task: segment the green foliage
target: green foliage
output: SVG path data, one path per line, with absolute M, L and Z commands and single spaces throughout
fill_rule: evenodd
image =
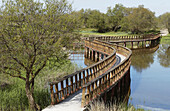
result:
M 114 31 L 117 31 L 121 26 L 121 22 L 125 15 L 126 8 L 121 4 L 116 4 L 114 8 L 112 10 L 111 7 L 108 7 L 108 9 L 106 15 L 108 16 L 107 21 L 109 25 L 109 28 Z
M 130 31 L 133 33 L 144 33 L 150 30 L 155 30 L 156 28 L 157 23 L 156 22 L 156 18 L 154 12 L 153 12 L 148 9 L 144 8 L 144 6 L 142 5 L 140 5 L 136 8 L 127 8 L 125 7 L 121 4 L 116 4 L 115 7 L 111 8 L 112 7 L 108 7 L 107 12 L 106 14 L 99 12 L 101 11 L 88 9 L 85 10 L 83 9 L 79 11 L 75 14 L 80 17 L 79 21 L 81 21 L 82 27 L 83 28 L 95 28 L 101 33 L 105 32 L 112 31 L 116 32 L 121 30 L 122 31 L 126 31 L 126 32 Z
M 155 16 L 153 12 L 145 8 L 143 7 L 145 6 L 140 6 L 140 4 L 138 8 L 136 8 L 130 9 L 130 12 L 128 16 L 126 16 L 126 20 L 123 20 L 129 23 L 126 25 L 125 25 L 127 29 L 131 31 L 133 33 L 142 33 L 151 29 L 155 29 L 156 25 L 155 18 Z
M 40 72 L 47 64 L 54 60 L 58 62 L 62 59 L 66 58 L 64 51 L 62 47 L 67 47 L 77 36 L 73 32 L 77 27 L 76 20 L 75 16 L 71 14 L 72 10 L 71 5 L 65 0 L 46 0 L 44 4 L 34 0 L 4 0 L 2 5 L 0 9 L 0 12 L 2 16 L 0 20 L 0 48 L 1 46 L 0 53 L 1 53 L 0 58 L 1 63 L 0 66 L 0 71 L 4 74 L 10 75 L 12 77 L 20 78 L 25 82 L 25 86 L 26 94 L 30 103 L 31 107 L 36 106 L 33 99 L 34 85 L 34 81 Z
M 167 28 L 170 33 L 170 13 L 166 13 L 158 17 L 158 27 L 163 28 Z

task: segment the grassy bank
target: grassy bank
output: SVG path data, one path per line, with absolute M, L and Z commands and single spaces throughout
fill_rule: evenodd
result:
M 170 44 L 170 34 L 166 35 L 168 36 L 163 36 L 161 39 L 161 44 Z
M 87 35 L 99 35 L 112 36 L 119 36 L 132 35 L 130 33 L 124 32 L 116 32 L 110 31 L 112 32 L 101 33 L 97 32 L 97 29 L 89 28 L 85 29 L 81 29 L 80 31 L 80 34 Z
M 0 110 L 3 111 L 19 111 L 28 110 L 30 109 L 28 103 L 28 102 L 25 91 L 25 82 L 22 80 L 16 78 L 12 78 L 8 76 L 1 74 L 0 75 L 0 85 L 4 84 L 5 86 L 0 88 Z M 46 67 L 36 78 L 35 83 L 34 96 L 36 103 L 38 103 L 41 107 L 42 109 L 50 105 L 50 95 L 49 90 L 48 81 L 53 81 L 54 79 L 52 78 L 55 78 L 70 74 L 75 71 L 81 69 L 77 67 L 78 66 L 73 64 L 69 61 L 63 61 L 62 63 L 58 64 L 58 66 L 52 68 Z

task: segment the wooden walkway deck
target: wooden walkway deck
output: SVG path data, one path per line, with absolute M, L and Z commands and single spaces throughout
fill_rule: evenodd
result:
M 82 90 L 80 90 L 75 93 L 71 95 L 60 103 L 55 105 L 51 105 L 44 109 L 42 110 L 45 111 L 82 111 L 85 109 L 81 107 L 82 92 Z M 116 54 L 117 58 L 118 63 L 117 61 L 116 65 L 117 65 L 125 59 L 126 57 L 122 55 L 118 54 Z

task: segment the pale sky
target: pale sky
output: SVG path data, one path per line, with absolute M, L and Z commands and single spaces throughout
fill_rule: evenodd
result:
M 91 9 L 95 9 L 100 10 L 100 11 L 105 13 L 107 11 L 107 7 L 112 7 L 112 9 L 115 5 L 116 4 L 121 3 L 119 4 L 123 4 L 126 7 L 138 7 L 138 5 L 144 5 L 145 8 L 149 8 L 151 11 L 155 12 L 155 15 L 158 16 L 166 12 L 170 12 L 170 0 L 68 0 L 69 2 L 73 2 L 73 9 L 75 10 L 79 10 L 83 8 L 86 9 L 90 8 Z
M 144 5 L 145 8 L 149 8 L 151 11 L 155 12 L 155 15 L 158 16 L 166 12 L 170 12 L 170 0 L 66 0 L 69 1 L 71 3 L 73 3 L 73 9 L 77 11 L 78 10 L 83 9 L 81 8 L 87 9 L 89 8 L 93 10 L 94 9 L 100 10 L 101 12 L 106 13 L 107 11 L 107 7 L 112 7 L 112 9 L 115 5 L 116 4 L 122 4 L 126 7 L 138 7 L 138 5 Z M 0 0 L 0 5 L 2 1 L 3 0 Z M 39 1 L 44 1 L 42 0 L 41 0 Z

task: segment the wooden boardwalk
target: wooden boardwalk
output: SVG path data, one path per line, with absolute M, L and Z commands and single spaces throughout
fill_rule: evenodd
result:
M 82 89 L 80 90 L 75 93 L 71 95 L 60 103 L 55 105 L 51 105 L 44 109 L 43 111 L 82 111 L 85 109 L 81 107 L 82 95 Z M 116 54 L 117 56 L 117 61 L 119 61 L 115 64 L 117 65 L 125 59 L 126 57 L 120 54 Z M 120 61 L 119 59 L 120 57 Z
M 124 94 L 130 85 L 130 71 L 131 59 L 132 51 L 126 47 L 126 43 L 131 42 L 131 47 L 133 50 L 134 42 L 137 46 L 137 48 L 141 48 L 142 44 L 142 48 L 146 48 L 146 44 L 149 43 L 149 47 L 153 47 L 159 44 L 160 39 L 160 35 L 149 35 L 147 36 L 117 36 L 119 37 L 110 36 L 92 37 L 84 38 L 85 48 L 84 56 L 89 59 L 97 63 L 95 63 L 81 70 L 52 82 L 49 83 L 50 87 L 51 99 L 51 105 L 42 111 L 79 111 L 84 110 L 83 108 L 87 106 L 94 100 L 101 98 L 106 102 L 110 97 L 114 97 L 121 98 L 121 94 Z M 117 40 L 123 40 L 124 46 L 116 45 L 123 42 Z M 114 40 L 114 43 L 108 43 Z

